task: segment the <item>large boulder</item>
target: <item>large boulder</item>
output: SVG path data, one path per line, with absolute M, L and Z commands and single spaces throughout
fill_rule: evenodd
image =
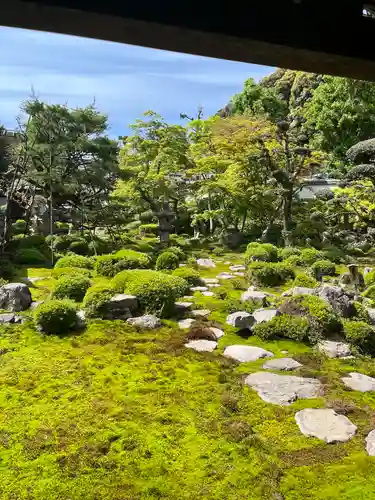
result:
M 245 345 L 233 345 L 227 347 L 224 351 L 223 355 L 239 362 L 246 362 L 255 361 L 258 359 L 266 357 L 272 357 L 273 353 L 262 348 L 258 347 L 251 346 Z
M 306 378 L 287 375 L 279 375 L 271 373 L 261 372 L 255 372 L 246 377 L 245 383 L 257 391 L 258 395 L 266 402 L 281 405 L 289 405 L 298 399 L 304 399 L 315 398 L 319 396 L 322 388 L 320 381 L 313 378 Z
M 375 391 L 375 378 L 370 377 L 366 375 L 356 372 L 350 372 L 348 377 L 343 377 L 342 380 L 347 387 L 353 390 L 363 392 L 370 392 Z
M 159 328 L 162 326 L 161 322 L 159 318 L 153 315 L 145 315 L 141 316 L 127 319 L 127 323 L 132 326 L 136 327 L 140 329 L 154 329 Z
M 30 290 L 25 284 L 21 283 L 10 283 L 0 287 L 0 309 L 2 309 L 14 312 L 23 311 L 29 308 L 31 304 L 32 300 Z
M 340 442 L 344 442 L 353 437 L 356 432 L 357 428 L 346 416 L 337 413 L 331 409 L 305 409 L 296 413 L 295 419 L 302 433 L 307 436 L 315 437 L 324 441 L 327 443 Z
M 325 284 L 321 286 L 318 290 L 318 296 L 329 304 L 330 304 L 334 311 L 338 314 L 346 318 L 349 318 L 356 315 L 356 310 L 355 306 L 353 302 L 354 295 L 346 291 L 340 286 L 334 286 Z
M 245 311 L 240 311 L 229 314 L 225 320 L 227 324 L 236 328 L 243 329 L 251 329 L 255 322 L 253 315 Z
M 350 345 L 343 342 L 325 340 L 327 341 L 322 341 L 318 343 L 318 350 L 330 358 L 346 358 L 351 356 L 351 350 Z
M 121 294 L 116 294 L 111 298 L 107 304 L 106 309 L 106 319 L 127 319 L 131 317 L 133 313 L 137 311 L 138 307 L 138 301 L 137 297 L 133 295 Z
M 273 319 L 275 317 L 280 315 L 280 313 L 278 309 L 269 309 L 261 308 L 253 312 L 253 316 L 255 319 L 256 323 L 260 323 L 269 321 Z
M 266 306 L 268 305 L 267 294 L 263 292 L 250 289 L 249 289 L 241 295 L 241 301 L 244 302 L 253 302 L 262 306 Z

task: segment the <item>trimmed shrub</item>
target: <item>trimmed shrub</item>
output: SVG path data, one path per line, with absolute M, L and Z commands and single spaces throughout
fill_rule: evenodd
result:
M 235 290 L 246 290 L 248 289 L 248 285 L 245 279 L 233 279 L 231 280 L 232 288 Z
M 55 265 L 55 269 L 62 268 L 71 267 L 75 267 L 89 269 L 93 269 L 93 259 L 83 256 L 70 254 L 63 257 L 59 259 Z
M 308 339 L 310 327 L 308 319 L 303 317 L 284 315 L 273 317 L 271 321 L 256 324 L 252 329 L 253 334 L 264 340 L 280 338 L 289 338 L 294 340 L 303 341 Z
M 150 263 L 150 259 L 146 254 L 132 250 L 121 250 L 111 255 L 104 255 L 97 258 L 95 266 L 95 269 L 98 274 L 112 277 L 121 271 L 127 269 L 139 269 L 148 267 Z
M 361 302 L 355 301 L 353 304 L 355 308 L 356 312 L 356 314 L 354 318 L 351 319 L 364 322 L 370 324 L 371 320 L 368 312 L 367 309 Z
M 351 344 L 359 348 L 362 352 L 366 354 L 370 354 L 374 352 L 375 348 L 375 333 L 373 328 L 368 324 L 362 321 L 357 321 L 345 320 L 343 326 L 344 324 L 344 331 L 346 340 Z
M 80 255 L 87 255 L 88 253 L 88 243 L 83 239 L 77 239 L 71 243 L 69 247 L 69 251 L 73 252 Z
M 290 256 L 284 260 L 283 261 L 284 264 L 289 266 L 293 268 L 297 267 L 302 266 L 301 256 L 299 255 L 292 255 Z
M 13 235 L 24 234 L 27 226 L 26 221 L 20 219 L 11 225 L 11 234 Z
M 77 321 L 76 308 L 73 302 L 69 300 L 49 300 L 40 305 L 35 311 L 34 318 L 36 325 L 41 328 L 44 333 L 51 334 L 64 334 L 72 330 L 76 327 Z
M 290 279 L 293 279 L 295 275 L 293 269 L 289 266 L 283 263 L 254 262 L 249 265 L 249 269 L 250 279 L 258 284 L 262 286 L 269 286 L 269 287 L 281 285 Z
M 67 251 L 69 247 L 72 243 L 74 241 L 74 237 L 70 235 L 66 235 L 65 234 L 61 235 L 55 236 L 53 243 L 53 247 L 55 251 L 59 252 L 63 252 Z
M 334 276 L 336 271 L 336 269 L 335 264 L 331 262 L 328 260 L 319 260 L 312 264 L 309 270 L 309 271 L 313 277 L 314 276 L 317 280 L 321 280 L 323 276 Z
M 362 296 L 368 298 L 372 300 L 375 300 L 375 284 L 371 285 L 362 293 Z
M 0 278 L 0 287 L 4 286 L 4 285 L 8 284 L 8 281 L 2 278 Z
M 71 267 L 67 267 L 65 268 L 56 268 L 52 270 L 52 277 L 59 279 L 60 277 L 71 276 L 76 276 L 78 275 L 83 276 L 88 278 L 91 274 L 90 270 L 83 268 Z
M 111 244 L 108 242 L 104 240 L 98 238 L 94 238 L 93 240 L 88 243 L 88 251 L 89 255 L 93 255 L 97 254 L 101 255 L 107 253 L 111 251 Z
M 172 310 L 176 299 L 186 294 L 189 289 L 189 285 L 187 281 L 182 278 L 156 271 L 148 270 L 136 270 L 132 271 L 123 271 L 113 278 L 111 284 L 116 291 L 122 293 L 126 293 L 137 296 L 142 311 L 149 313 L 156 313 L 160 315 L 168 315 Z
M 278 257 L 278 249 L 274 245 L 266 243 L 259 243 L 253 242 L 248 244 L 245 254 L 245 262 L 248 263 L 255 261 L 272 262 L 276 262 Z
M 329 246 L 331 247 L 324 248 L 322 251 L 324 255 L 324 258 L 337 264 L 340 264 L 341 262 L 345 262 L 348 260 L 346 255 L 344 251 L 339 248 L 334 246 Z
M 301 265 L 307 266 L 312 265 L 315 261 L 324 259 L 324 255 L 323 252 L 318 250 L 314 248 L 306 248 L 301 250 L 301 253 L 299 258 L 300 260 Z
M 179 259 L 177 255 L 174 253 L 167 251 L 165 251 L 159 255 L 156 261 L 156 267 L 155 265 L 156 270 L 173 270 L 177 268 L 179 263 Z
M 143 224 L 139 226 L 139 233 L 144 235 L 149 234 L 158 235 L 159 231 L 159 225 L 157 224 L 150 223 L 148 224 Z
M 372 271 L 371 271 L 364 276 L 365 283 L 367 287 L 371 285 L 375 284 L 375 269 Z
M 16 263 L 21 265 L 28 264 L 45 264 L 46 258 L 38 249 L 34 248 L 20 248 L 16 253 L 14 259 Z
M 25 237 L 18 240 L 19 248 L 27 248 L 38 247 L 39 251 L 41 248 L 45 248 L 45 237 L 41 235 L 31 235 L 26 237 Z
M 297 255 L 297 256 L 301 254 L 301 249 L 300 249 L 296 247 L 287 247 L 279 249 L 278 250 L 278 257 L 283 260 L 284 260 L 292 256 Z
M 83 307 L 86 313 L 87 317 L 99 317 L 97 318 L 105 317 L 106 309 L 106 305 L 111 298 L 116 294 L 116 290 L 115 290 L 109 285 L 97 285 L 88 289 L 84 298 L 83 303 Z
M 0 259 L 0 277 L 6 280 L 10 279 L 13 277 L 14 273 L 14 269 L 10 261 L 9 261 L 5 259 Z
M 86 277 L 82 276 L 66 276 L 60 278 L 57 282 L 53 290 L 52 295 L 54 298 L 61 299 L 67 298 L 78 302 L 82 301 L 87 291 L 91 284 L 90 280 Z
M 176 276 L 184 279 L 187 281 L 189 285 L 194 286 L 198 286 L 202 284 L 202 280 L 201 279 L 198 271 L 194 269 L 184 266 L 186 267 L 177 268 L 172 272 L 172 276 Z
M 317 280 L 311 276 L 305 273 L 301 273 L 297 274 L 293 282 L 293 286 L 296 287 L 301 287 L 314 288 L 318 286 L 319 284 Z
M 178 257 L 179 261 L 183 261 L 185 258 L 185 254 L 181 248 L 176 246 L 171 246 L 165 251 L 170 252 L 174 253 L 177 257 Z

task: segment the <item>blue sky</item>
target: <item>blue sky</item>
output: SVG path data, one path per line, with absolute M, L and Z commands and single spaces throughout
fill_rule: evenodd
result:
M 17 29 L 0 27 L 0 45 L 2 49 L 0 61 L 0 122 L 9 128 L 15 128 L 15 118 L 19 111 L 19 104 L 30 95 L 32 88 L 40 99 L 53 103 L 66 103 L 71 107 L 87 105 L 95 100 L 98 108 L 109 116 L 110 134 L 115 137 L 126 133 L 126 127 L 145 111 L 151 109 L 159 113 L 170 122 L 178 121 L 180 112 L 194 114 L 201 104 L 207 117 L 225 105 L 233 94 L 241 90 L 244 80 L 250 76 L 258 80 L 273 70 L 269 67 L 221 60 L 76 37 Z

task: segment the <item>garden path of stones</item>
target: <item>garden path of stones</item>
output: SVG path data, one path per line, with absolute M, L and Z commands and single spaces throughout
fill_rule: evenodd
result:
M 273 359 L 274 354 L 262 348 L 245 345 L 230 345 L 224 349 L 223 355 L 239 363 L 245 363 L 265 359 L 262 367 L 264 371 L 252 373 L 245 378 L 244 383 L 256 391 L 260 398 L 267 403 L 285 406 L 293 403 L 298 399 L 312 399 L 323 395 L 323 385 L 318 379 L 289 375 L 280 375 L 271 371 L 281 371 L 290 372 L 302 367 L 301 363 L 289 357 Z M 356 434 L 357 428 L 346 416 L 337 413 L 332 409 L 318 409 L 309 408 L 296 412 L 295 421 L 303 435 L 315 437 L 328 443 L 346 442 Z M 240 330 L 249 329 L 256 323 L 268 321 L 280 313 L 275 309 L 263 309 L 268 305 L 267 298 L 269 294 L 256 290 L 251 286 L 241 297 L 242 301 L 252 300 L 259 304 L 260 308 L 251 314 L 244 311 L 235 312 L 227 316 L 226 323 Z M 213 295 L 210 288 L 220 286 L 219 281 L 231 279 L 244 274 L 245 267 L 240 265 L 234 266 L 227 262 L 230 267 L 230 272 L 222 272 L 215 278 L 203 278 L 204 286 L 191 287 L 192 292 L 200 292 L 207 296 Z M 206 327 L 212 335 L 212 339 L 191 339 L 185 344 L 186 348 L 193 349 L 199 352 L 212 352 L 217 348 L 219 339 L 225 334 L 220 328 Z M 341 379 L 343 384 L 349 389 L 362 392 L 375 391 L 375 379 L 360 373 L 352 372 Z M 350 346 L 346 343 L 333 341 L 323 341 L 318 344 L 318 351 L 330 358 L 352 359 Z M 207 318 L 211 312 L 207 309 L 193 310 L 193 302 L 182 302 L 177 304 L 178 308 L 192 317 L 179 321 L 180 328 L 187 329 L 192 327 L 197 318 Z M 375 430 L 372 430 L 365 439 L 367 453 L 371 456 L 375 456 Z M 210 259 L 198 259 L 197 263 L 202 268 L 211 269 L 215 267 L 215 263 Z M 311 293 L 311 290 L 298 287 L 298 290 L 291 290 L 286 293 L 293 295 L 307 293 Z

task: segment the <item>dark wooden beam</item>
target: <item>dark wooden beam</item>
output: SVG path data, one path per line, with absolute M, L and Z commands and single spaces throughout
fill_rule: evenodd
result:
M 274 2 L 262 0 L 256 1 L 215 3 L 191 0 L 187 2 L 147 1 L 114 2 L 109 0 L 98 5 L 90 2 L 61 0 L 31 1 L 11 0 L 2 11 L 0 21 L 4 25 L 87 37 L 220 58 L 350 77 L 375 81 L 375 54 L 373 41 L 375 30 L 375 20 L 362 17 L 363 2 L 356 0 L 330 0 L 324 3 L 318 0 L 279 0 Z

